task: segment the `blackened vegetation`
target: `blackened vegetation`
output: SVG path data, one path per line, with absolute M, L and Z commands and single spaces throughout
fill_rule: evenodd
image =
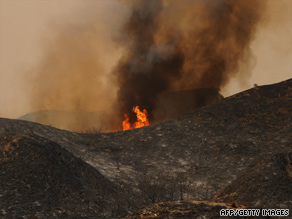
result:
M 0 178 L 1 183 L 0 192 L 0 214 L 1 218 L 18 218 L 24 216 L 32 218 L 92 218 L 99 218 L 126 214 L 127 212 L 123 203 L 123 194 L 108 180 L 94 168 L 74 156 L 54 142 L 36 135 L 28 134 L 24 135 L 13 133 L 8 133 L 0 135 L 0 169 L 1 173 Z
M 0 119 L 1 147 L 1 183 L 0 212 L 2 217 L 44 215 L 48 217 L 66 216 L 75 217 L 91 217 L 120 218 L 129 213 L 129 218 L 169 218 L 208 217 L 219 218 L 219 208 L 231 207 L 268 208 L 289 208 L 291 213 L 292 179 L 291 155 L 292 129 L 292 79 L 278 84 L 256 87 L 220 101 L 214 104 L 198 109 L 180 117 L 160 124 L 129 131 L 104 134 L 79 134 L 18 120 Z M 61 209 L 59 214 L 57 208 Z
M 249 167 L 247 171 L 220 192 L 213 197 L 214 201 L 229 202 L 236 200 L 237 202 L 244 203 L 247 207 L 254 208 L 264 206 L 271 209 L 275 208 L 275 206 L 282 208 L 286 206 L 291 206 L 292 182 L 292 153 L 282 153 L 274 155 L 262 157 L 257 163 Z M 270 200 L 277 196 L 277 203 Z

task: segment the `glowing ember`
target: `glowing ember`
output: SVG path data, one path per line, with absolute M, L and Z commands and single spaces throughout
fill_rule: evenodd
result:
M 135 128 L 140 128 L 145 126 L 149 126 L 149 124 L 148 113 L 146 109 L 143 109 L 143 111 L 140 111 L 139 106 L 134 106 L 132 110 L 136 115 L 136 121 L 132 128 L 131 126 L 128 115 L 124 114 L 124 118 L 125 118 L 122 124 L 123 128 L 123 131 Z

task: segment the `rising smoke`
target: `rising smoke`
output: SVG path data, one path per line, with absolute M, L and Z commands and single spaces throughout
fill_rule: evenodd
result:
M 176 80 L 181 76 L 184 62 L 184 55 L 173 36 L 169 35 L 165 42 L 158 44 L 155 39 L 156 35 L 161 27 L 161 15 L 163 8 L 163 2 L 155 0 L 141 1 L 139 0 L 134 2 L 132 15 L 125 27 L 125 31 L 127 34 L 127 49 L 126 53 L 119 63 L 115 73 L 117 76 L 119 90 L 117 102 L 120 112 L 130 114 L 133 106 L 138 105 L 147 109 L 151 113 L 158 94 L 168 89 L 171 81 Z
M 253 40 L 265 6 L 263 0 L 124 0 L 120 3 L 129 8 L 124 15 L 120 26 L 113 26 L 120 30 L 118 37 L 104 36 L 104 31 L 97 31 L 95 25 L 91 23 L 84 27 L 74 28 L 57 35 L 53 43 L 49 45 L 48 53 L 42 65 L 37 69 L 39 73 L 36 79 L 38 92 L 33 93 L 33 103 L 39 109 L 47 109 L 78 110 L 93 111 L 98 108 L 107 109 L 111 108 L 113 112 L 103 118 L 101 126 L 112 124 L 112 130 L 116 128 L 116 124 L 121 124 L 124 112 L 131 116 L 131 109 L 136 105 L 147 109 L 151 118 L 158 96 L 169 91 L 202 88 L 223 88 L 229 80 L 239 72 L 240 62 L 248 63 L 251 56 L 250 44 Z M 110 71 L 104 63 L 104 57 L 110 57 L 113 53 L 116 58 L 109 62 L 112 66 L 115 59 L 114 69 Z M 122 52 L 120 56 L 115 52 L 115 48 Z M 78 122 L 79 129 L 86 125 Z M 77 130 L 73 126 L 71 130 Z
M 250 53 L 249 46 L 255 35 L 256 28 L 259 22 L 263 8 L 263 1 L 255 0 L 222 0 L 218 1 L 212 0 L 202 0 L 192 1 L 188 0 L 178 1 L 171 0 L 167 1 L 159 0 L 139 0 L 130 2 L 133 9 L 129 20 L 125 26 L 124 30 L 127 35 L 126 52 L 115 70 L 119 86 L 117 103 L 121 113 L 129 113 L 134 105 L 139 105 L 147 109 L 151 114 L 157 98 L 163 92 L 175 89 L 189 89 L 211 87 L 220 89 L 239 71 L 239 61 L 243 60 L 248 61 Z

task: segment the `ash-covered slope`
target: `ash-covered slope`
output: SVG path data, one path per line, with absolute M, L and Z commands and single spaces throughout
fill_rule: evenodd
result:
M 19 218 L 23 217 L 34 218 L 97 218 L 103 215 L 111 216 L 117 213 L 121 215 L 127 212 L 123 207 L 123 194 L 108 180 L 104 177 L 94 168 L 74 156 L 54 142 L 35 135 L 26 135 L 20 134 L 9 133 L 0 135 L 0 195 L 0 218 Z
M 24 121 L 0 119 L 0 133 L 15 132 L 19 134 L 31 133 L 50 139 L 90 164 L 112 182 L 126 190 L 125 200 L 135 200 L 135 208 L 143 207 L 152 203 L 164 201 L 173 201 L 181 199 L 202 200 L 211 200 L 217 193 L 219 201 L 228 199 L 220 199 L 226 193 L 229 198 L 228 191 L 223 189 L 230 185 L 230 191 L 237 190 L 237 180 L 244 185 L 239 195 L 233 197 L 235 202 L 247 200 L 251 204 L 254 197 L 265 199 L 280 206 L 292 209 L 291 203 L 280 198 L 280 194 L 284 193 L 292 197 L 289 181 L 292 176 L 283 173 L 286 180 L 282 192 L 271 195 L 262 195 L 271 191 L 271 187 L 263 190 L 254 189 L 263 185 L 262 175 L 252 174 L 254 185 L 253 193 L 257 193 L 244 198 L 243 193 L 247 191 L 249 184 L 243 182 L 251 180 L 249 173 L 260 170 L 249 169 L 253 166 L 259 168 L 258 162 L 266 157 L 276 157 L 280 154 L 288 154 L 291 150 L 292 134 L 292 79 L 284 82 L 272 85 L 256 87 L 220 101 L 209 106 L 198 109 L 180 117 L 166 122 L 139 129 L 122 132 L 103 134 L 78 134 Z M 269 185 L 273 185 L 274 179 L 271 174 L 274 170 L 268 173 Z M 260 202 L 259 207 L 265 208 L 265 202 Z
M 256 208 L 263 207 L 273 209 L 277 208 L 279 209 L 283 208 L 286 209 L 292 207 L 292 201 L 291 197 L 292 191 L 292 153 L 288 153 L 284 154 L 280 154 L 263 156 L 257 163 L 249 167 L 240 177 L 224 188 L 224 189 L 214 196 L 213 201 L 231 202 L 235 199 L 237 203 L 241 203 L 250 208 Z

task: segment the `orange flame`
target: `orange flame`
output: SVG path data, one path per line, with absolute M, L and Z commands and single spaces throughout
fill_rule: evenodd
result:
M 130 130 L 131 129 L 131 125 L 129 121 L 129 116 L 128 118 L 127 114 L 124 114 L 124 117 L 125 119 L 122 124 L 124 132 L 126 130 Z
M 149 124 L 148 113 L 146 109 L 143 109 L 143 111 L 140 111 L 139 106 L 134 106 L 132 110 L 136 115 L 136 119 L 137 118 L 135 123 L 134 124 L 132 128 L 129 120 L 130 120 L 127 114 L 124 114 L 124 118 L 125 118 L 122 124 L 123 128 L 123 131 L 128 130 L 134 128 L 140 128 L 145 126 L 149 126 Z
M 140 112 L 139 106 L 137 106 L 133 108 L 133 112 L 136 113 L 137 120 L 134 124 L 134 128 L 138 128 L 146 126 L 149 126 L 148 114 L 146 109 L 143 109 L 143 113 L 141 110 Z

